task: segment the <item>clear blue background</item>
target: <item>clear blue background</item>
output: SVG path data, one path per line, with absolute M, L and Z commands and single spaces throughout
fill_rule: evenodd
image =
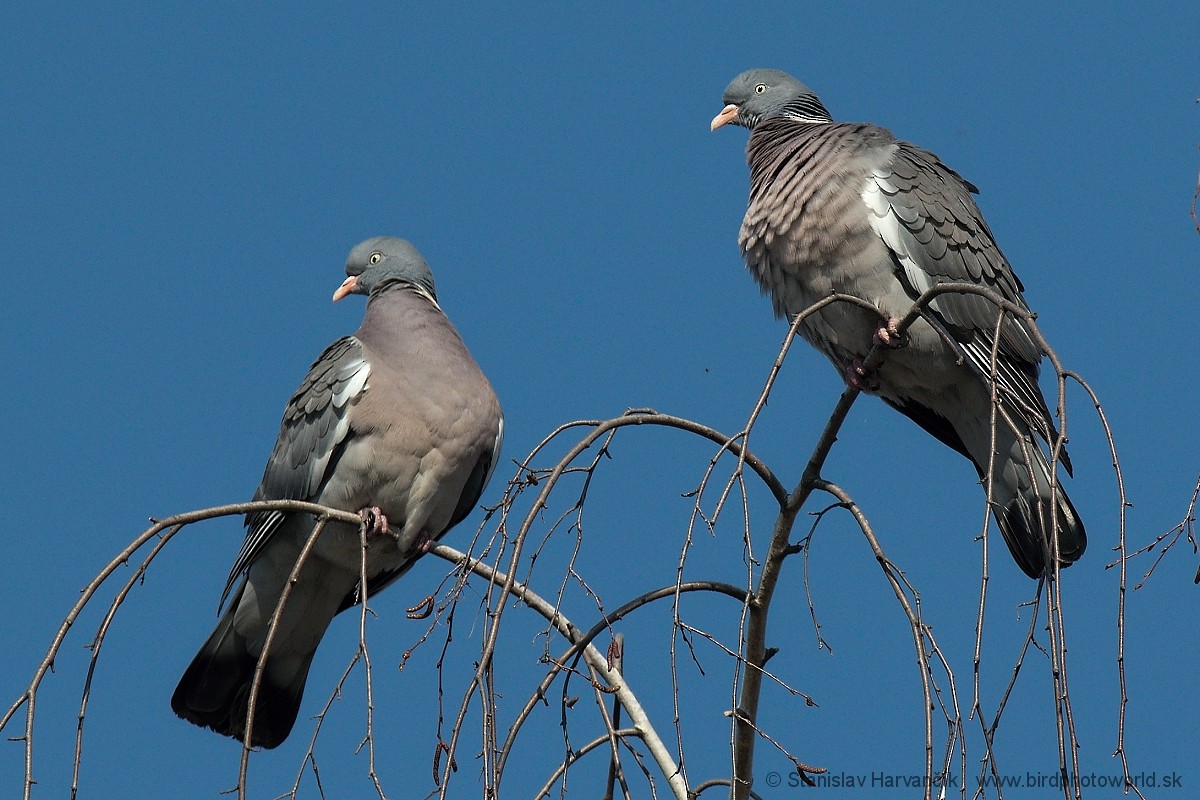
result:
M 874 121 L 935 152 L 983 189 L 980 202 L 1060 357 L 1097 389 L 1113 427 L 1128 490 L 1130 543 L 1144 544 L 1182 519 L 1200 465 L 1195 354 L 1199 237 L 1188 215 L 1197 169 L 1200 32 L 1195 4 L 1010 4 L 993 12 L 922 4 L 849 4 L 838 9 L 779 2 L 750 6 L 571 9 L 549 4 L 518 9 L 388 4 L 188 7 L 9 4 L 0 9 L 0 249 L 5 265 L 2 499 L 0 677 L 4 709 L 20 693 L 81 586 L 146 524 L 146 518 L 249 498 L 275 436 L 282 405 L 322 347 L 359 324 L 361 301 L 328 304 L 350 246 L 380 232 L 409 237 L 433 265 L 443 306 L 494 383 L 507 413 L 506 458 L 519 459 L 559 423 L 649 406 L 733 432 L 745 422 L 784 332 L 742 268 L 735 243 L 747 185 L 743 130 L 707 131 L 728 79 L 749 66 L 783 67 L 814 87 L 837 118 Z M 798 558 L 789 563 L 773 616 L 771 669 L 819 705 L 768 689 L 761 725 L 803 761 L 853 775 L 921 773 L 924 758 L 920 682 L 905 621 L 860 535 L 844 513 L 823 523 L 808 568 L 828 653 L 815 645 Z M 167 703 L 178 676 L 214 622 L 214 606 L 243 531 L 228 519 L 189 530 L 167 548 L 116 619 L 98 669 L 87 720 L 81 796 L 215 797 L 236 780 L 238 744 L 176 720 Z M 969 713 L 982 495 L 969 464 L 875 400 L 856 403 L 825 473 L 855 496 L 923 599 L 923 610 L 955 672 L 961 707 Z M 589 497 L 579 568 L 606 608 L 673 579 L 694 489 L 714 448 L 677 433 L 640 429 L 622 432 Z M 1107 444 L 1087 397 L 1072 389 L 1069 426 L 1076 476 L 1068 488 L 1091 534 L 1087 556 L 1064 576 L 1071 685 L 1084 773 L 1116 774 L 1116 570 L 1105 570 L 1117 540 L 1118 498 Z M 1181 774 L 1184 787 L 1156 794 L 1183 798 L 1196 789 L 1197 556 L 1181 545 L 1128 601 L 1128 748 L 1134 773 Z M 395 665 L 426 628 L 403 613 L 433 589 L 446 569 L 430 558 L 372 606 L 381 779 L 392 798 L 431 791 L 440 632 L 398 672 Z M 790 357 L 751 445 L 792 486 L 842 386 L 822 358 L 801 344 Z M 73 632 L 40 694 L 35 797 L 66 796 L 77 702 L 98 607 Z M 702 676 L 681 649 L 685 753 L 692 782 L 728 775 L 728 658 L 698 639 Z M 1006 775 L 1057 770 L 1051 683 L 1045 657 L 1030 654 L 997 735 L 997 763 Z M 1015 661 L 1033 589 L 994 538 L 982 700 L 990 717 Z M 361 676 L 354 675 L 318 746 L 329 796 L 372 796 L 364 756 L 352 754 L 362 731 Z M 666 607 L 626 626 L 630 682 L 669 732 Z M 497 666 L 504 726 L 537 680 L 540 622 L 516 606 Z M 522 740 L 505 794 L 530 795 L 564 751 L 555 694 Z M 711 535 L 699 533 L 686 576 L 745 579 L 737 507 Z M 309 736 L 303 722 L 284 747 L 251 759 L 251 796 L 272 798 L 290 787 Z M 356 624 L 338 619 L 316 659 L 303 714 L 316 712 L 354 651 Z M 471 601 L 461 607 L 444 687 L 446 713 L 455 712 L 483 627 Z M 685 603 L 684 619 L 734 642 L 736 604 L 714 599 Z M 454 797 L 476 796 L 478 721 L 473 717 L 460 747 Z M 573 539 L 560 533 L 533 574 L 552 595 Z M 595 734 L 593 703 L 577 680 L 570 741 L 578 746 Z M 0 750 L 0 793 L 20 791 L 22 746 L 5 742 Z M 764 782 L 790 764 L 764 743 L 754 770 L 764 797 L 792 796 Z M 750 520 L 760 549 L 773 519 L 768 496 L 754 487 Z M 570 782 L 571 794 L 598 795 L 602 756 Z M 590 626 L 597 603 L 573 588 L 568 613 Z M 981 754 L 977 720 L 969 721 L 968 780 Z M 514 468 L 503 463 L 483 501 L 495 504 Z M 482 515 L 476 514 L 447 540 L 464 547 Z M 829 790 L 828 796 L 895 796 L 895 792 Z M 1051 797 L 1052 790 L 1017 789 L 1006 797 Z M 1131 585 L 1151 562 L 1131 565 Z

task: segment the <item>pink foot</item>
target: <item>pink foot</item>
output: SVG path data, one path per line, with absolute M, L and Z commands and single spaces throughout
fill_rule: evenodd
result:
M 366 527 L 367 537 L 371 538 L 385 534 L 388 530 L 388 521 L 386 516 L 379 507 L 371 506 L 360 510 L 358 514 L 363 523 Z
M 874 371 L 866 368 L 861 360 L 855 357 L 845 371 L 845 380 L 852 387 L 860 391 L 873 391 L 878 388 L 878 380 Z
M 899 320 L 895 318 L 889 318 L 887 324 L 879 327 L 874 334 L 874 341 L 878 344 L 893 349 L 903 346 L 903 336 L 898 330 Z

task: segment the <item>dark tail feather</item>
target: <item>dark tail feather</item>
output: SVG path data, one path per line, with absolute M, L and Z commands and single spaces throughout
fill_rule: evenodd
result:
M 240 591 L 222 617 L 217 626 L 184 673 L 172 697 L 172 709 L 183 719 L 239 740 L 244 738 L 249 697 L 258 658 L 247 650 L 245 638 L 233 630 L 233 622 L 240 598 Z M 276 747 L 287 738 L 296 720 L 313 653 L 308 656 L 284 681 L 276 674 L 269 655 L 258 692 L 250 744 L 270 749 Z
M 1046 570 L 1053 547 L 1051 536 L 1054 527 L 1042 523 L 1051 519 L 1051 504 L 1047 485 L 1040 494 L 1035 488 L 1027 487 L 998 508 L 996 516 L 1002 534 L 1015 561 L 1028 576 L 1035 579 L 1040 578 Z M 1086 547 L 1086 533 L 1083 523 L 1065 491 L 1059 486 L 1056 492 L 1056 508 L 1059 563 L 1064 568 L 1079 559 Z

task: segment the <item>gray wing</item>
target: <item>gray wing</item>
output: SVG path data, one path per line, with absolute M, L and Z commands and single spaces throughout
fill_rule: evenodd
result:
M 327 478 L 330 465 L 336 462 L 335 455 L 350 433 L 350 409 L 367 388 L 370 366 L 364 357 L 362 343 L 353 336 L 346 336 L 331 344 L 312 365 L 304 379 L 286 406 L 277 440 L 253 500 L 289 499 L 310 500 L 316 497 Z M 236 580 L 262 550 L 287 516 L 283 511 L 249 513 L 245 520 L 247 534 L 230 574 L 221 600 L 222 604 Z
M 872 212 L 871 225 L 893 253 L 898 275 L 914 298 L 937 283 L 964 282 L 987 287 L 1024 309 L 1023 287 L 996 243 L 971 194 L 976 189 L 932 153 L 899 141 L 893 157 L 886 166 L 873 169 L 862 196 Z M 1041 422 L 1047 439 L 1054 434 L 1053 422 L 1037 382 L 1041 353 L 1025 321 L 1007 315 L 1001 325 L 996 370 L 999 389 L 1019 406 L 1027 420 Z M 928 318 L 958 343 L 962 356 L 986 379 L 992 374 L 991 359 L 999 310 L 980 294 L 943 294 L 930 303 Z

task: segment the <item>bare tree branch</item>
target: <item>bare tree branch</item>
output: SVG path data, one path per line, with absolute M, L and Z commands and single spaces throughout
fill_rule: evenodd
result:
M 257 701 L 268 656 L 289 596 L 298 579 L 304 565 L 329 519 L 326 515 L 322 514 L 317 517 L 316 524 L 302 548 L 287 581 L 283 586 L 280 596 L 268 625 L 262 649 L 257 661 L 247 702 L 247 710 L 237 786 L 239 800 L 245 800 L 248 765 Z
M 264 510 L 299 511 L 357 524 L 357 515 L 301 501 L 279 500 L 224 505 L 172 516 L 162 520 L 150 520 L 153 524 L 106 564 L 92 581 L 81 591 L 78 599 L 65 617 L 26 689 L 0 720 L 0 730 L 4 729 L 22 705 L 26 707 L 26 726 L 21 740 L 25 746 L 25 778 L 23 797 L 28 800 L 35 782 L 33 775 L 33 727 L 38 689 L 47 672 L 51 669 L 69 630 L 95 594 L 111 575 L 150 540 L 161 535 L 164 540 L 169 540 L 188 524 L 209 519 Z M 149 558 L 140 569 L 149 567 Z M 162 549 L 160 545 L 155 548 L 155 554 Z
M 753 768 L 757 742 L 766 741 L 790 760 L 799 778 L 810 783 L 825 770 L 791 754 L 788 739 L 766 729 L 758 717 L 765 678 L 812 705 L 811 697 L 793 687 L 794 676 L 769 672 L 768 621 L 787 557 L 804 552 L 804 585 L 819 649 L 826 648 L 807 575 L 809 554 L 816 529 L 832 509 L 847 509 L 865 537 L 908 623 L 921 680 L 925 739 L 925 799 L 939 786 L 943 797 L 957 759 L 965 778 L 968 751 L 955 676 L 925 619 L 918 590 L 886 554 L 869 519 L 847 491 L 821 473 L 859 390 L 848 386 L 839 397 L 796 485 L 790 491 L 748 447 L 802 320 L 833 303 L 848 303 L 886 317 L 863 299 L 833 294 L 794 318 L 743 428 L 731 437 L 695 421 L 639 408 L 608 420 L 581 420 L 558 426 L 519 463 L 499 505 L 490 508 L 466 554 L 441 543 L 429 551 L 456 566 L 410 614 L 431 619 L 402 662 L 438 629 L 446 633 L 437 665 L 439 715 L 433 767 L 437 796 L 446 797 L 467 715 L 478 703 L 482 727 L 480 754 L 483 796 L 497 798 L 521 731 L 561 674 L 560 720 L 564 752 L 537 796 L 577 789 L 578 762 L 590 752 L 607 753 L 608 767 L 601 795 L 632 798 L 639 771 L 655 797 L 664 783 L 671 797 L 688 798 L 722 785 L 736 798 L 752 798 Z M 580 560 L 589 490 L 598 471 L 615 457 L 614 443 L 634 428 L 669 428 L 717 445 L 697 484 L 672 584 L 640 594 L 609 613 Z M 67 615 L 25 692 L 0 720 L 1 730 L 26 706 L 24 797 L 33 787 L 33 727 L 38 690 L 74 621 L 109 576 L 153 539 L 154 545 L 114 597 L 94 637 L 78 715 L 71 796 L 78 790 L 85 715 L 102 644 L 118 610 L 166 543 L 188 524 L 215 517 L 271 509 L 311 513 L 319 521 L 304 546 L 272 616 L 251 687 L 236 790 L 245 798 L 256 702 L 265 665 L 290 592 L 326 523 L 334 520 L 360 528 L 359 646 L 315 721 L 311 741 L 289 794 L 295 800 L 307 767 L 324 797 L 314 746 L 330 709 L 359 659 L 364 667 L 366 727 L 358 748 L 366 748 L 368 776 L 380 800 L 387 800 L 376 757 L 375 690 L 367 634 L 366 534 L 358 515 L 293 500 L 224 505 L 156 521 L 103 569 Z M 981 533 L 982 567 L 974 644 L 971 716 L 978 716 L 983 745 L 980 773 L 1001 777 L 994 747 L 997 728 L 1030 647 L 1046 652 L 1050 663 L 1064 797 L 1082 799 L 1078 740 L 1068 684 L 1066 618 L 1057 568 L 1037 588 L 1029 629 L 998 706 L 986 717 L 980 691 L 989 573 L 988 543 L 995 464 L 988 464 Z M 1078 376 L 1065 370 L 1037 327 L 1031 312 L 975 284 L 940 284 L 923 293 L 896 326 L 900 337 L 941 293 L 969 293 L 987 298 L 996 308 L 995 342 L 1006 317 L 1021 318 L 1055 370 L 1059 432 L 1042 430 L 1050 452 L 1052 488 L 1067 432 L 1066 381 L 1077 381 L 1092 399 L 1109 441 L 1120 497 L 1118 661 L 1121 689 L 1117 752 L 1122 761 L 1127 789 L 1137 792 L 1125 753 L 1125 561 L 1166 543 L 1146 576 L 1183 534 L 1196 546 L 1192 530 L 1200 480 L 1183 523 L 1131 555 L 1125 554 L 1125 490 L 1110 429 L 1094 393 Z M 681 641 L 699 670 L 707 641 L 730 672 L 729 777 L 691 785 L 686 763 L 676 648 Z M 670 661 L 675 747 L 665 744 L 666 726 L 656 726 L 628 683 L 621 620 L 649 605 L 668 598 L 672 602 Z M 506 688 L 494 665 L 505 610 L 513 598 L 545 619 L 544 674 L 504 732 L 497 717 L 498 699 Z M 739 507 L 745 586 L 705 580 L 686 580 L 688 555 L 699 525 L 714 535 L 719 520 Z M 455 610 L 462 597 L 476 597 L 484 619 L 479 657 L 454 711 L 443 706 L 446 657 L 454 630 Z M 723 642 L 718 628 L 688 620 L 684 607 L 697 592 L 725 595 L 738 603 L 737 643 Z M 779 505 L 768 541 L 752 536 L 751 499 L 755 484 L 754 475 Z M 593 694 L 600 731 L 580 736 L 566 714 L 581 680 Z M 999 425 L 1014 429 L 1014 399 L 999 392 L 997 343 L 991 352 L 992 450 Z M 545 596 L 531 588 L 544 574 L 543 549 L 564 535 L 571 537 L 563 570 Z M 816 489 L 830 494 L 837 502 L 815 513 L 807 535 L 793 542 L 794 523 Z M 1058 564 L 1056 491 L 1044 508 L 1048 563 Z M 591 627 L 583 632 L 568 617 L 568 601 L 582 598 Z M 865 370 L 879 369 L 890 349 L 872 346 L 863 362 Z M 1025 449 L 1024 469 L 1033 469 L 1035 443 L 1018 437 Z M 535 465 L 553 449 L 566 448 L 550 468 Z M 1044 604 L 1048 639 L 1035 638 Z M 935 715 L 944 718 L 945 739 L 938 745 Z M 568 643 L 556 656 L 550 647 L 558 635 Z M 606 653 L 594 643 L 604 633 L 611 639 Z M 576 490 L 559 511 L 565 486 Z M 480 536 L 496 514 L 491 539 Z
M 674 761 L 650 721 L 640 702 L 618 669 L 609 666 L 606 657 L 589 643 L 583 650 L 586 661 L 613 687 L 637 734 L 647 746 L 677 800 L 687 800 L 687 792 Z M 515 581 L 509 576 L 444 544 L 438 544 L 430 549 L 430 553 L 458 563 L 493 584 L 505 587 L 504 593 L 513 595 L 552 623 L 557 631 L 569 641 L 575 642 L 582 634 L 559 610 L 523 585 Z
M 1190 215 L 1196 230 L 1200 234 L 1200 218 L 1197 217 L 1197 202 L 1200 201 L 1200 173 L 1198 173 L 1195 190 L 1193 196 L 1190 211 Z

